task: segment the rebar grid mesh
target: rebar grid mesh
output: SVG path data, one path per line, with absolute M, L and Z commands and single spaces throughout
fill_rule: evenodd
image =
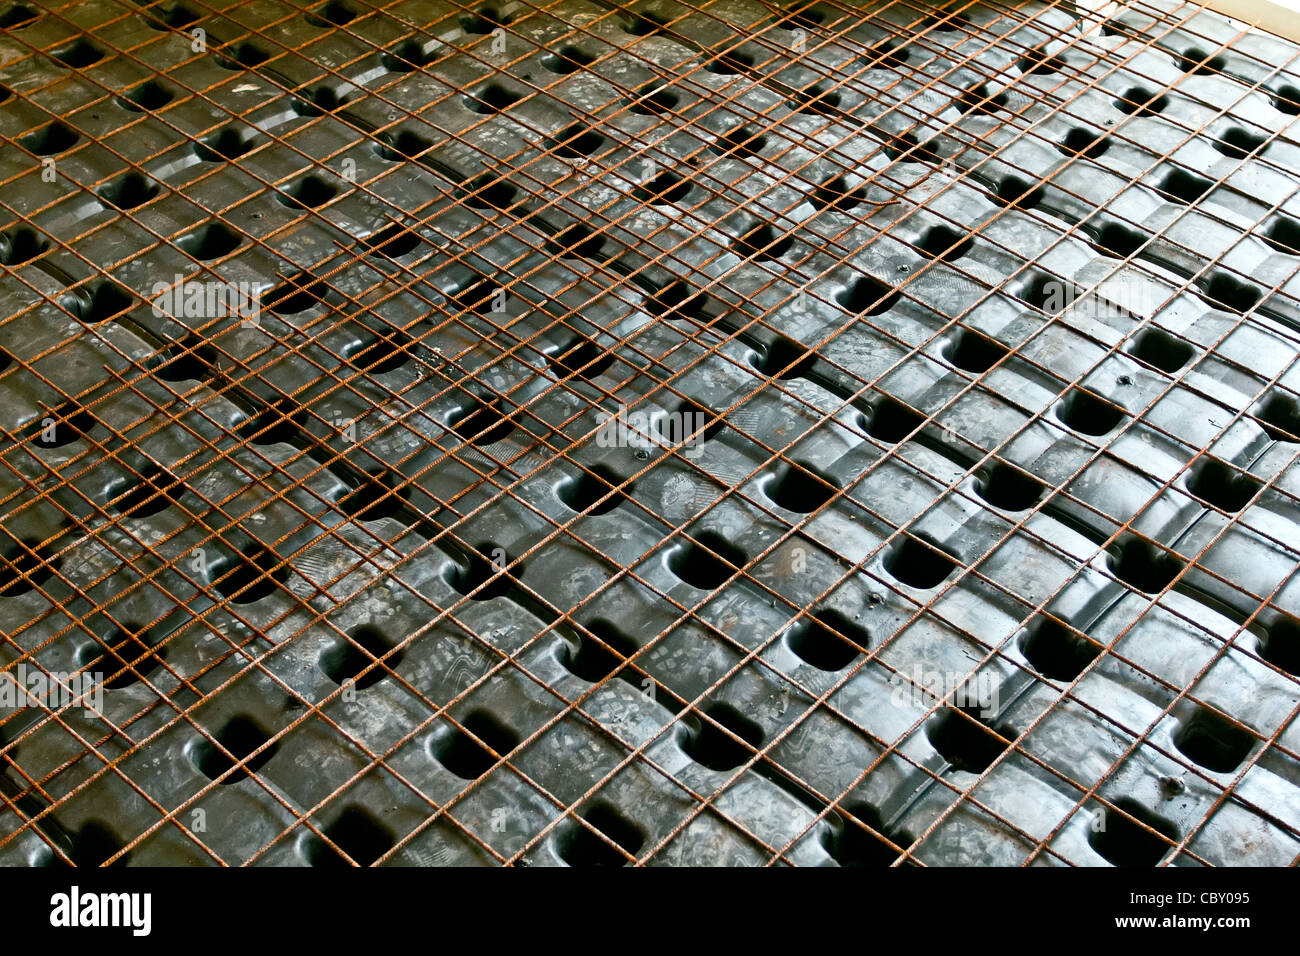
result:
M 3 201 L 8 412 L 4 477 L 6 665 L 49 673 L 102 672 L 107 706 L 92 718 L 75 703 L 37 702 L 4 718 L 6 847 L 11 862 L 624 862 L 900 863 L 1293 862 L 1297 853 L 1293 502 L 1296 310 L 1295 54 L 1188 4 L 1127 3 L 1101 19 L 1058 3 L 771 7 L 756 2 L 548 4 L 189 3 L 8 6 Z M 179 279 L 264 284 L 260 317 L 160 314 L 149 302 Z M 601 441 L 609 415 L 647 405 L 706 417 L 633 421 L 631 440 Z M 992 714 L 953 704 L 952 686 L 998 687 Z M 1155 288 L 1158 297 L 1096 314 L 1098 301 Z M 1201 168 L 1189 147 L 1208 145 L 1231 163 Z M 1154 227 L 1137 187 L 1172 210 Z

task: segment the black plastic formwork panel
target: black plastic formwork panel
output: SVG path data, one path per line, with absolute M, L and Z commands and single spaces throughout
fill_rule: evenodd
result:
M 1300 437 L 1300 76 L 1295 45 L 1174 3 L 1130 3 L 1103 24 L 1054 5 L 651 3 L 289 3 L 91 2 L 0 5 L 0 429 L 0 656 L 13 691 L 0 722 L 0 860 L 10 865 L 330 864 L 1261 865 L 1293 862 L 1300 853 L 1300 584 L 1296 584 Z

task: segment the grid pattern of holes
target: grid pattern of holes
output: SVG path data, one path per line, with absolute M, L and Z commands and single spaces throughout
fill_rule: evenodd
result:
M 220 247 L 230 242 L 230 234 L 223 230 L 220 223 L 210 223 L 204 225 L 197 234 L 181 237 L 180 242 L 184 251 L 199 259 L 204 259 L 202 254 L 213 253 L 215 257 L 225 254 Z M 1293 433 L 1285 427 L 1286 418 L 1283 407 L 1286 403 L 1285 396 L 1281 399 L 1270 397 L 1265 401 L 1257 415 L 1261 422 L 1271 425 L 1270 437 L 1276 440 L 1284 440 Z M 838 109 L 838 97 L 833 100 L 829 94 L 834 91 L 818 86 L 811 91 L 803 91 L 801 96 L 796 97 L 798 105 L 802 107 L 802 112 L 808 112 L 813 105 L 817 107 L 810 112 L 835 115 L 834 111 Z M 845 305 L 852 305 L 855 310 L 867 315 L 879 314 L 887 310 L 888 306 L 875 311 L 885 295 L 874 295 L 870 297 L 870 302 L 865 301 L 868 297 L 863 293 L 851 294 L 847 303 L 837 297 L 837 301 Z M 1093 405 L 1104 402 L 1081 390 L 1077 390 L 1065 398 L 1068 405 L 1071 397 L 1084 396 L 1073 405 L 1066 409 L 1066 416 L 1070 415 L 1082 408 L 1080 414 L 1088 421 L 1096 421 L 1098 415 L 1091 415 L 1087 414 L 1089 410 L 1096 411 Z M 233 60 L 243 67 L 254 68 L 262 63 L 263 59 L 255 48 L 250 51 L 246 45 L 237 45 L 226 50 L 227 54 L 234 50 Z M 42 156 L 41 150 L 51 148 L 59 144 L 54 140 L 58 138 L 55 133 L 51 133 L 47 126 L 33 131 L 30 135 L 37 137 L 29 143 L 33 147 L 32 152 Z M 832 38 L 838 38 L 840 42 L 852 43 L 852 40 L 844 40 L 843 36 L 845 32 L 842 28 L 838 33 L 834 29 L 834 23 L 844 24 L 844 20 L 861 15 L 857 11 L 847 17 L 845 10 L 838 10 L 839 18 L 832 18 L 832 24 L 828 32 Z M 238 156 L 233 157 L 229 156 L 230 151 L 238 151 L 242 156 L 244 143 L 223 143 L 219 141 L 215 144 L 224 148 L 214 150 L 225 158 L 238 160 Z M 70 55 L 66 57 L 59 57 L 65 64 L 77 69 L 90 65 L 83 54 Z M 650 36 L 662 36 L 666 33 L 670 33 L 670 24 L 659 24 L 652 30 L 631 30 L 632 34 Z M 590 830 L 593 818 L 599 820 L 608 817 L 606 813 L 596 813 L 592 811 L 581 816 L 582 823 Z M 478 96 L 478 101 L 503 106 L 507 105 L 501 97 L 488 97 Z M 20 562 L 15 562 L 14 567 L 18 569 L 18 577 L 26 579 L 31 577 L 25 566 Z M 612 841 L 616 845 L 626 849 L 632 841 L 626 838 L 626 833 L 622 833 L 620 838 Z M 889 51 L 890 66 L 901 67 L 905 61 L 900 61 L 896 55 L 895 51 Z M 1034 62 L 1034 68 L 1028 72 L 1037 75 L 1041 75 L 1040 67 L 1044 61 L 1041 57 L 1035 57 Z M 851 77 L 836 77 L 835 81 L 837 85 L 849 86 L 855 79 Z M 1013 201 L 1022 207 L 1026 205 L 1023 198 L 1027 190 L 1017 190 L 1018 194 Z M 911 537 L 904 535 L 899 539 L 898 544 L 905 551 L 907 543 L 916 541 Z M 698 173 L 683 177 L 688 180 L 698 177 L 702 178 L 707 176 L 708 171 L 706 167 Z M 612 831 L 617 831 L 621 828 L 614 823 L 609 823 L 609 831 L 602 827 L 596 826 L 603 834 Z M 342 17 L 336 9 L 333 15 L 327 16 L 326 20 L 331 23 L 336 23 Z M 677 302 L 671 308 L 671 315 L 681 315 L 684 311 Z M 394 151 L 408 157 L 415 149 L 404 147 Z M 801 24 L 810 23 L 814 19 L 810 14 L 797 21 Z M 659 197 L 669 190 L 654 190 L 655 197 Z M 1158 97 L 1149 97 L 1141 101 L 1145 103 L 1158 99 Z M 697 540 L 696 545 L 707 548 L 707 543 Z M 773 449 L 773 454 L 779 457 L 782 452 L 778 449 Z M 744 67 L 744 63 L 737 60 L 735 64 L 739 67 Z M 976 573 L 974 569 L 961 569 L 965 572 Z M 1126 548 L 1121 554 L 1126 555 L 1132 550 Z M 777 853 L 781 852 L 782 848 L 776 847 L 772 850 Z M 707 709 L 702 709 L 703 716 L 708 717 Z M 978 29 L 965 25 L 962 29 Z M 863 304 L 863 308 L 858 311 L 857 304 Z M 514 277 L 522 280 L 526 283 L 526 277 Z M 436 308 L 442 304 L 436 302 L 432 303 Z M 70 148 L 75 144 L 69 143 L 64 148 Z M 839 211 L 852 213 L 852 210 L 846 210 L 840 209 Z M 1205 190 L 1201 190 L 1196 197 L 1204 194 Z M 579 815 L 575 814 L 573 818 L 576 823 Z M 852 288 L 860 289 L 860 282 Z M 624 347 L 628 347 L 629 343 L 619 343 Z M 879 59 L 879 50 L 874 58 Z M 603 842 L 607 844 L 612 840 L 607 839 Z M 683 199 L 686 195 L 681 195 L 677 199 Z M 503 489 L 509 494 L 508 486 Z M 470 251 L 462 249 L 461 254 Z M 80 434 L 85 429 L 77 429 Z M 482 434 L 477 429 L 475 435 Z M 1117 809 L 1125 810 L 1117 804 Z M 227 55 L 228 62 L 233 58 Z M 501 395 L 500 398 L 505 399 L 506 395 Z M 202 95 L 198 90 L 195 95 Z M 901 158 L 902 153 L 899 154 L 896 158 Z M 900 438 L 905 436 L 899 435 L 895 438 Z M 450 614 L 455 613 L 453 608 Z M 186 239 L 191 240 L 185 244 Z M 821 14 L 824 20 L 825 15 Z M 324 836 L 328 837 L 328 832 Z

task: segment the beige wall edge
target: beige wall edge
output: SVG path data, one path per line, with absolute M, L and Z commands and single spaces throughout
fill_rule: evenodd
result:
M 1208 7 L 1222 14 L 1250 24 L 1256 24 L 1259 28 L 1300 43 L 1300 11 L 1294 6 L 1290 6 L 1271 0 L 1207 0 Z

